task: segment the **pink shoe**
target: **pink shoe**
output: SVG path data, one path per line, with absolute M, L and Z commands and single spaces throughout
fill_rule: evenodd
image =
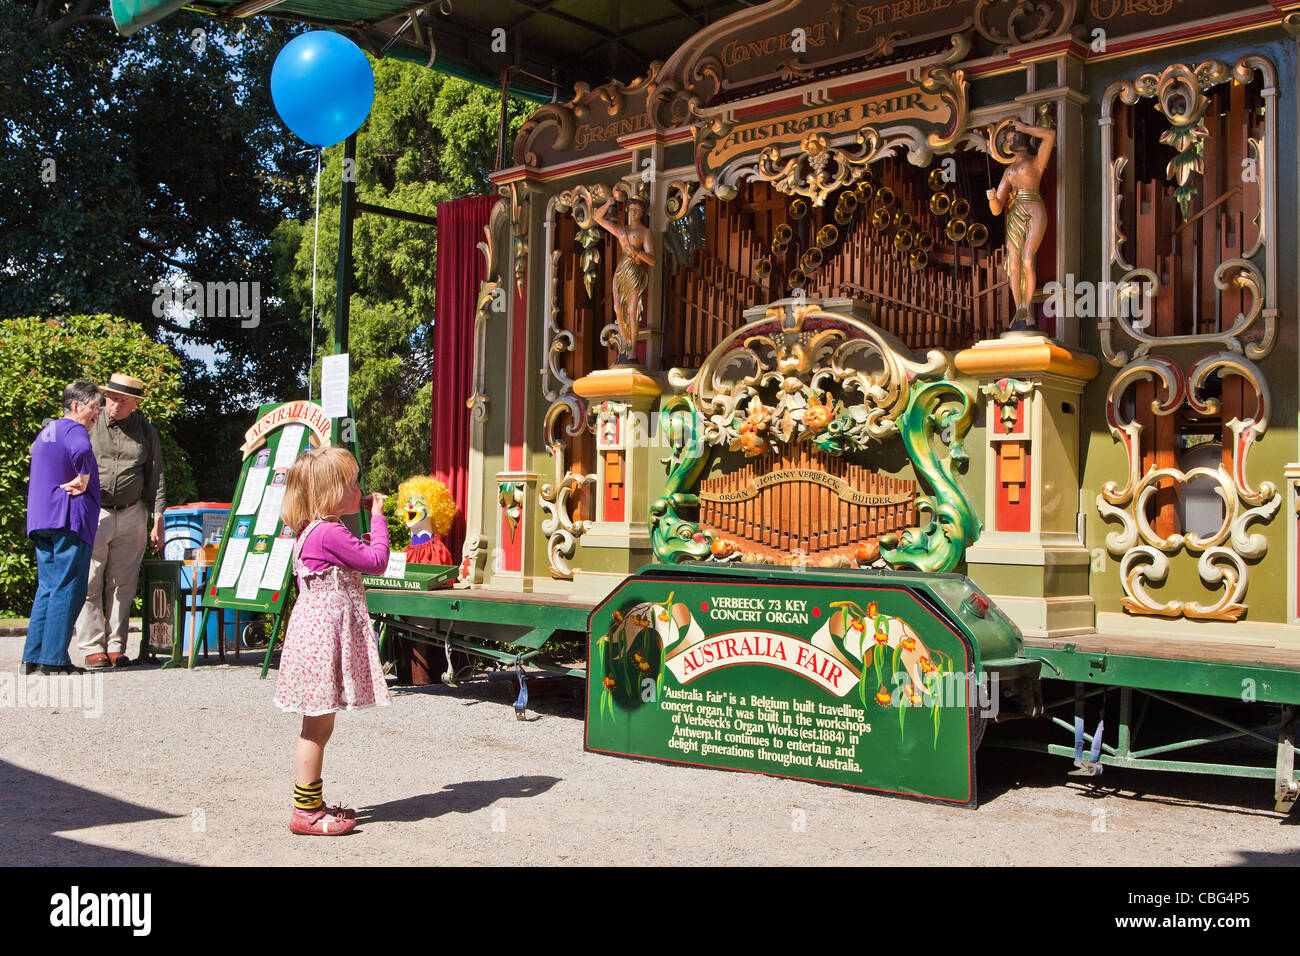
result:
M 290 827 L 291 832 L 301 835 L 326 835 L 333 836 L 346 834 L 356 827 L 355 813 L 349 817 L 340 816 L 335 811 L 340 809 L 323 807 L 313 811 L 305 811 L 295 807 L 292 812 Z
M 327 813 L 345 819 L 354 820 L 356 817 L 356 810 L 340 804 L 340 805 L 325 808 Z

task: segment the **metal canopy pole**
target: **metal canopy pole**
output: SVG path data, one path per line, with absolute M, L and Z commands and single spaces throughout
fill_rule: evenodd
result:
M 350 300 L 354 280 L 353 259 L 353 220 L 356 213 L 355 206 L 356 132 L 346 139 L 341 183 L 338 255 L 336 274 L 336 294 L 334 340 L 333 354 L 340 354 L 348 351 Z M 349 389 L 348 408 L 348 419 L 353 422 L 351 449 L 358 462 L 362 463 Z M 341 437 L 341 419 L 331 419 L 331 443 L 339 445 Z M 363 514 L 358 518 L 360 531 L 369 531 L 369 515 Z M 359 478 L 363 492 L 365 491 L 364 470 L 363 466 Z M 352 528 L 349 515 L 344 521 L 355 534 L 359 528 Z
M 339 247 L 336 277 L 335 339 L 334 355 L 348 351 L 348 327 L 350 298 L 353 282 L 352 254 L 353 250 L 353 224 L 355 197 L 355 175 L 349 175 L 350 170 L 355 170 L 356 148 L 356 133 L 346 139 L 343 168 L 344 172 L 341 189 Z
M 507 67 L 502 73 L 500 111 L 499 118 L 498 137 L 495 168 L 499 170 L 503 168 L 506 131 L 507 127 L 507 108 L 509 93 L 511 67 Z

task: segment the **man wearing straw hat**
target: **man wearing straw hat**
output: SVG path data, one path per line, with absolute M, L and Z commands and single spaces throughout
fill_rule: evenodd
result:
M 91 561 L 86 601 L 76 622 L 75 635 L 89 669 L 129 665 L 125 651 L 131 610 L 147 541 L 160 551 L 163 541 L 165 489 L 160 441 L 156 428 L 136 410 L 144 393 L 143 381 L 117 372 L 104 387 L 105 413 L 89 431 L 99 468 L 101 505 Z

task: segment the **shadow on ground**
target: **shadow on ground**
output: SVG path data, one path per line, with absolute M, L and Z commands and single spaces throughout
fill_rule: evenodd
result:
M 981 806 L 991 802 L 1009 791 L 1023 788 L 1044 789 L 1064 786 L 1104 803 L 1122 807 L 1124 803 L 1135 801 L 1193 808 L 1234 815 L 1272 818 L 1281 823 L 1288 818 L 1273 810 L 1273 780 L 1137 769 L 1108 766 L 1098 778 L 1069 777 L 1074 764 L 1071 758 L 1022 750 L 998 747 L 996 734 L 990 733 L 977 755 L 977 780 Z
M 161 857 L 86 844 L 72 837 L 58 834 L 110 825 L 174 818 L 178 815 L 127 802 L 26 769 L 0 760 L 0 793 L 6 794 L 5 804 L 0 813 L 0 866 L 54 865 L 103 866 L 172 866 L 189 865 Z
M 493 780 L 467 781 L 448 785 L 440 791 L 389 802 L 358 811 L 357 818 L 359 823 L 384 821 L 409 822 L 435 818 L 447 813 L 472 813 L 485 808 L 500 800 L 535 797 L 551 789 L 561 779 L 549 776 L 520 776 Z
M 517 679 L 510 672 L 501 671 L 459 682 L 454 688 L 440 683 L 420 686 L 390 686 L 390 694 L 395 697 L 410 695 L 424 695 L 447 696 L 461 700 L 464 706 L 501 707 L 504 719 L 514 719 L 513 703 L 518 695 L 519 687 Z M 526 679 L 528 691 L 527 720 L 540 716 L 582 720 L 584 715 L 583 695 L 586 683 L 574 677 L 529 675 Z

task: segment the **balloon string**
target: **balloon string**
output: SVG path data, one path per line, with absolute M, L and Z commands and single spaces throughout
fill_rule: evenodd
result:
M 322 150 L 317 148 L 317 164 L 315 194 L 315 234 L 313 244 L 312 303 L 311 310 L 310 348 L 308 366 L 308 403 L 312 397 L 312 381 L 311 377 L 315 351 L 314 342 L 317 320 L 316 314 L 317 268 L 319 233 L 320 199 L 321 159 Z

